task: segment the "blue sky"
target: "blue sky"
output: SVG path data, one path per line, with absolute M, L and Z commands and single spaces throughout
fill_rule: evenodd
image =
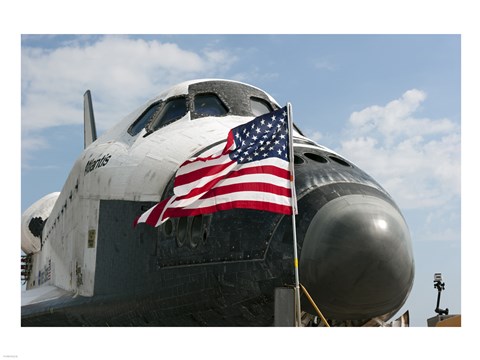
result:
M 426 326 L 426 319 L 434 315 L 436 293 L 432 286 L 434 272 L 443 272 L 447 289 L 442 295 L 442 305 L 448 307 L 452 313 L 461 313 L 461 233 L 460 150 L 461 146 L 460 71 L 461 37 L 457 35 L 249 35 L 52 36 L 25 35 L 22 39 L 22 210 L 44 195 L 61 189 L 73 163 L 83 148 L 83 93 L 87 88 L 92 91 L 98 131 L 103 132 L 123 117 L 170 85 L 193 78 L 218 77 L 244 81 L 266 90 L 281 104 L 292 102 L 295 122 L 310 137 L 349 158 L 379 181 L 391 194 L 402 209 L 411 231 L 416 265 L 416 275 L 414 287 L 405 307 L 410 313 L 412 326 Z
M 369 333 L 357 332 L 347 338 L 351 346 L 345 347 L 340 333 L 302 334 L 312 341 L 327 341 L 332 354 L 338 354 L 339 345 L 343 354 L 374 351 L 392 357 L 407 344 L 415 344 L 418 354 L 433 354 L 438 341 L 466 341 L 465 332 L 430 333 L 422 330 L 435 307 L 436 291 L 433 287 L 433 273 L 442 271 L 446 285 L 441 304 L 453 313 L 463 312 L 463 331 L 470 323 L 467 310 L 473 310 L 476 288 L 475 223 L 474 212 L 478 198 L 471 172 L 475 163 L 475 120 L 478 116 L 476 88 L 478 83 L 478 47 L 476 10 L 461 2 L 416 1 L 388 2 L 372 0 L 322 3 L 315 9 L 302 0 L 294 3 L 277 0 L 274 7 L 246 0 L 222 14 L 209 12 L 223 3 L 214 1 L 184 2 L 180 13 L 178 5 L 165 3 L 153 8 L 139 0 L 136 8 L 114 7 L 86 0 L 80 8 L 52 0 L 39 3 L 26 1 L 2 11 L 4 59 L 8 65 L 1 67 L 2 78 L 8 81 L 0 89 L 8 111 L 16 151 L 12 151 L 10 143 L 2 144 L 8 189 L 17 194 L 12 206 L 2 208 L 2 217 L 19 229 L 20 213 L 45 194 L 60 190 L 73 162 L 83 149 L 82 96 L 86 88 L 92 91 L 98 131 L 102 133 L 128 113 L 172 84 L 191 78 L 220 77 L 244 81 L 264 89 L 282 103 L 293 102 L 295 122 L 306 134 L 350 159 L 384 185 L 400 206 L 410 228 L 416 264 L 415 285 L 403 310 L 410 310 L 412 329 L 407 332 L 376 332 L 373 344 Z M 17 300 L 12 291 L 12 307 L 3 306 L 2 319 L 11 318 L 9 351 L 13 354 L 36 354 L 42 345 L 37 333 L 18 328 Z M 17 266 L 18 245 L 12 240 L 20 235 L 15 231 L 8 238 L 11 257 L 3 258 L 4 274 Z M 184 329 L 168 342 L 182 346 L 180 339 L 190 336 L 191 351 L 204 347 L 202 338 Z M 163 36 L 33 35 L 26 34 L 168 34 Z M 70 350 L 67 335 L 63 346 L 49 347 L 48 352 L 52 358 Z M 158 332 L 143 332 L 137 343 L 156 341 Z M 264 332 L 249 340 L 252 346 L 263 347 Z M 271 35 L 170 35 L 177 34 L 259 33 Z M 272 35 L 290 33 L 309 34 L 403 34 L 399 35 Z M 141 350 L 133 352 L 116 339 L 116 347 L 135 357 Z M 295 348 L 282 348 L 282 354 L 297 356 Z M 452 354 L 455 349 L 447 345 L 438 356 Z M 19 281 L 8 278 L 5 283 L 15 289 Z M 37 346 L 22 346 L 26 336 Z M 95 337 L 92 342 L 104 345 L 105 337 Z M 281 341 L 289 341 L 285 334 L 276 332 Z M 131 342 L 127 332 L 124 344 Z

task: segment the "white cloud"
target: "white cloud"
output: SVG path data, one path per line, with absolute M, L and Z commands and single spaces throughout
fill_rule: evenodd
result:
M 308 129 L 305 131 L 305 135 L 312 140 L 316 142 L 318 142 L 323 139 L 324 139 L 324 135 L 320 132 L 315 130 Z
M 49 127 L 70 124 L 81 124 L 83 120 L 83 93 L 89 88 L 92 92 L 97 122 L 97 127 L 101 130 L 110 127 L 145 101 L 161 92 L 169 85 L 196 77 L 212 77 L 229 67 L 235 59 L 222 50 L 205 50 L 202 54 L 181 49 L 178 45 L 171 43 L 164 43 L 154 40 L 132 39 L 120 36 L 105 36 L 92 42 L 78 41 L 53 49 L 41 49 L 27 46 L 22 49 L 22 130 L 39 130 Z
M 33 135 L 29 136 L 24 136 L 25 140 L 21 142 L 22 162 L 22 170 L 28 169 L 32 169 L 36 167 L 32 165 L 31 166 L 30 161 L 36 152 L 40 150 L 48 149 L 50 146 L 46 140 L 46 139 L 40 136 Z
M 347 129 L 339 151 L 380 182 L 399 204 L 404 209 L 439 207 L 460 196 L 460 152 L 461 140 L 459 126 L 449 119 L 432 119 L 416 117 L 416 113 L 426 99 L 426 94 L 419 90 L 413 89 L 404 93 L 401 98 L 390 102 L 384 106 L 375 105 L 353 113 L 350 117 Z
M 35 136 L 30 136 L 32 137 L 28 137 L 25 141 L 22 141 L 21 147 L 23 152 L 24 151 L 28 151 L 35 150 L 44 149 L 49 147 L 48 143 L 46 142 L 44 138 Z
M 320 59 L 315 61 L 314 62 L 314 66 L 316 69 L 323 70 L 333 71 L 336 70 L 336 66 L 334 65 L 329 61 L 325 59 Z
M 455 130 L 455 124 L 447 119 L 434 120 L 411 117 L 419 109 L 421 104 L 426 98 L 426 93 L 416 89 L 412 89 L 404 93 L 401 98 L 390 102 L 384 107 L 375 105 L 354 113 L 350 117 L 349 122 L 354 132 L 366 134 L 373 131 L 386 138 L 387 143 L 402 137 L 408 137 L 446 133 Z
M 264 72 L 261 68 L 257 66 L 253 66 L 253 67 L 243 72 L 238 72 L 230 76 L 231 80 L 236 80 L 242 82 L 250 83 L 253 78 L 256 82 L 275 79 L 279 78 L 279 73 L 273 72 Z
M 460 229 L 458 226 L 461 221 L 461 213 L 454 208 L 457 204 L 453 202 L 451 204 L 433 209 L 429 212 L 422 227 L 419 230 L 419 237 L 424 241 L 448 241 L 452 242 L 460 237 Z

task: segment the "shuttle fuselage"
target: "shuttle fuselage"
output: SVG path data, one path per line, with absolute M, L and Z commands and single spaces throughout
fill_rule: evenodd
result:
M 294 284 L 291 218 L 283 215 L 254 210 L 238 209 L 191 217 L 170 219 L 156 229 L 144 224 L 132 227 L 134 219 L 158 201 L 172 195 L 173 179 L 177 168 L 190 157 L 211 154 L 223 146 L 229 130 L 279 106 L 272 97 L 260 89 L 238 82 L 223 80 L 199 80 L 178 84 L 139 108 L 110 130 L 87 146 L 75 163 L 61 192 L 35 203 L 22 217 L 22 248 L 28 255 L 31 268 L 27 281 L 27 292 L 44 290 L 41 295 L 30 297 L 22 308 L 22 325 L 124 326 L 129 325 L 203 325 L 220 326 L 251 325 L 268 326 L 273 324 L 274 289 Z M 300 281 L 308 290 L 327 319 L 334 325 L 362 325 L 374 318 L 387 321 L 404 304 L 413 284 L 414 264 L 409 231 L 401 212 L 388 193 L 371 177 L 345 158 L 305 137 L 296 127 L 293 135 L 296 184 L 299 212 L 296 217 Z M 302 297 L 302 310 L 314 315 L 313 307 Z M 31 232 L 33 218 L 41 227 L 40 233 Z M 44 294 L 50 290 L 56 294 L 51 298 Z

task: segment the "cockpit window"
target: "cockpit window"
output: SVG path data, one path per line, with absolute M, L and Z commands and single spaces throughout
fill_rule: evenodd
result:
M 223 116 L 228 113 L 228 109 L 216 94 L 211 93 L 207 94 L 199 94 L 194 97 L 194 110 L 196 117 L 217 116 Z
M 187 102 L 185 97 L 178 97 L 176 98 L 172 98 L 164 103 L 157 115 L 156 114 L 151 125 L 149 125 L 147 130 L 151 131 L 155 131 L 160 128 L 165 126 L 185 116 L 188 110 L 187 106 Z
M 279 108 L 277 104 L 265 93 L 259 89 L 242 83 L 217 80 L 207 80 L 209 81 L 195 82 L 188 86 L 188 93 L 184 93 L 157 102 L 149 106 L 129 128 L 128 133 L 134 136 L 140 133 L 144 127 L 146 131 L 144 137 L 180 119 L 185 117 L 188 112 L 190 120 L 207 117 L 224 117 L 228 115 L 245 117 L 260 116 Z
M 148 108 L 148 110 L 143 113 L 137 121 L 132 124 L 128 130 L 128 133 L 133 136 L 137 135 L 151 120 L 155 114 L 159 109 L 161 105 L 161 103 L 157 103 Z
M 262 99 L 254 97 L 250 97 L 250 103 L 252 112 L 254 116 L 259 116 L 269 112 L 274 111 L 273 110 L 270 104 L 266 101 Z

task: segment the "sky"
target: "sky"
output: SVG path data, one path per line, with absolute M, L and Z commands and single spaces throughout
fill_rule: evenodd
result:
M 465 179 L 464 170 L 476 160 L 462 152 L 472 130 L 464 114 L 474 107 L 465 84 L 472 84 L 472 78 L 464 77 L 464 63 L 471 69 L 471 58 L 466 59 L 465 51 L 472 55 L 471 19 L 465 11 L 465 24 L 438 20 L 426 29 L 421 22 L 426 12 L 424 8 L 415 11 L 399 10 L 398 16 L 377 16 L 362 12 L 367 22 L 346 32 L 328 20 L 324 12 L 317 17 L 332 25 L 328 29 L 312 26 L 315 16 L 294 8 L 291 16 L 306 17 L 308 26 L 274 25 L 270 31 L 226 31 L 205 24 L 201 31 L 186 32 L 178 27 L 156 32 L 150 27 L 137 26 L 148 31 L 118 31 L 118 22 L 111 30 L 97 20 L 98 33 L 71 28 L 62 21 L 54 29 L 44 24 L 31 27 L 26 21 L 15 34 L 14 48 L 18 53 L 18 74 L 14 76 L 20 104 L 18 133 L 19 189 L 19 214 L 44 195 L 61 189 L 74 162 L 83 149 L 83 93 L 91 89 L 99 136 L 132 111 L 170 86 L 193 78 L 223 78 L 242 81 L 264 89 L 281 104 L 292 102 L 294 121 L 307 136 L 341 154 L 375 178 L 391 195 L 400 207 L 410 229 L 415 262 L 415 280 L 411 294 L 397 316 L 409 310 L 411 327 L 425 327 L 428 318 L 434 316 L 437 293 L 433 286 L 433 273 L 441 272 L 446 285 L 442 293 L 441 308 L 449 307 L 450 313 L 465 313 L 465 295 L 474 284 L 465 280 L 466 274 L 479 270 L 465 266 L 471 254 L 469 247 L 473 239 L 466 220 L 476 194 L 466 195 L 472 187 Z M 446 19 L 460 14 L 459 10 L 443 7 L 437 15 Z M 402 19 L 415 25 L 407 30 Z M 398 26 L 392 31 L 388 24 L 392 20 Z M 348 20 L 360 21 L 350 12 Z M 367 26 L 373 19 L 379 28 Z M 87 35 L 60 35 L 66 33 Z M 137 35 L 143 33 L 164 35 Z

